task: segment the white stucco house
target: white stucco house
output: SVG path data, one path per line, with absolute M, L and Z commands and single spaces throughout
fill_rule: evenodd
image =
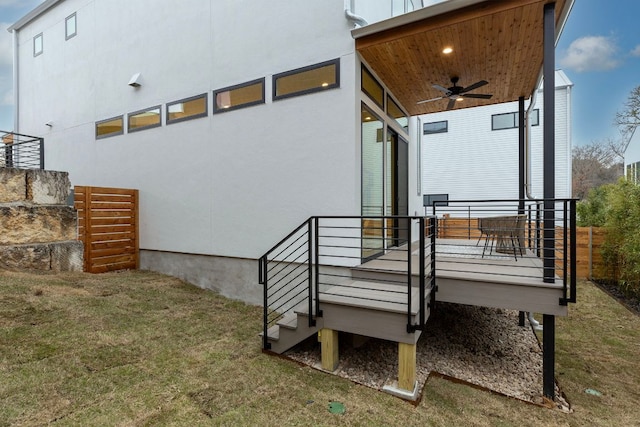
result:
M 518 102 L 513 102 L 465 109 L 456 109 L 420 116 L 422 163 L 422 192 L 426 195 L 446 195 L 449 199 L 460 200 L 493 199 L 514 199 L 519 197 L 518 166 L 519 149 L 518 138 Z M 555 70 L 555 188 L 557 197 L 570 198 L 572 185 L 571 150 L 571 101 L 573 84 L 562 70 Z M 528 101 L 524 108 L 531 109 L 530 122 L 527 127 L 528 143 L 525 149 L 527 155 L 525 161 L 528 197 L 542 198 L 543 188 L 542 164 L 543 160 L 543 135 L 542 128 L 544 98 L 541 88 L 537 91 L 533 107 Z M 455 159 L 455 165 L 451 163 L 450 159 Z
M 568 249 L 556 257 L 554 211 L 568 180 L 566 146 L 555 147 L 566 120 L 556 87 L 555 48 L 574 0 L 451 0 L 439 2 L 412 0 L 282 0 L 243 2 L 235 0 L 47 0 L 9 28 L 14 42 L 15 132 L 44 137 L 46 168 L 67 171 L 73 185 L 136 188 L 140 194 L 140 267 L 174 275 L 246 302 L 264 304 L 264 349 L 283 351 L 322 328 L 323 356 L 337 353 L 337 331 L 398 341 L 402 393 L 415 393 L 415 344 L 429 316 L 428 300 L 509 308 L 544 314 L 544 395 L 554 397 L 553 348 L 555 315 L 567 315 L 567 304 L 575 301 L 574 257 L 568 262 Z M 420 102 L 441 95 L 432 85 L 445 83 L 454 76 L 467 84 L 480 81 L 490 99 L 467 97 L 450 114 L 450 132 L 477 133 L 464 118 L 485 107 L 497 112 L 523 111 L 524 102 L 534 96 L 544 78 L 544 110 L 537 113 L 543 138 L 544 159 L 531 158 L 533 187 L 544 180 L 543 198 L 531 246 L 523 247 L 520 234 L 498 234 L 494 226 L 481 230 L 486 241 L 511 245 L 502 267 L 515 269 L 530 261 L 537 276 L 518 275 L 516 284 L 489 274 L 475 281 L 449 275 L 436 284 L 435 255 L 435 220 L 424 217 L 423 195 L 437 190 L 432 170 L 439 151 L 424 134 L 424 114 L 440 114 L 448 102 Z M 482 132 L 482 149 L 503 160 L 505 176 L 524 166 L 511 152 L 522 140 L 506 138 L 514 129 Z M 398 281 L 369 277 L 370 271 L 351 269 L 401 253 L 405 276 Z M 447 191 L 454 197 L 486 197 L 498 176 L 490 176 L 485 173 L 472 176 L 476 190 L 468 194 L 461 184 Z M 459 176 L 471 146 L 456 137 L 442 162 Z M 338 307 L 347 298 L 359 298 L 362 290 L 376 306 Z M 349 295 L 337 294 L 330 303 L 328 288 L 354 282 Z M 269 251 L 285 236 L 297 241 L 280 251 Z M 422 244 L 415 252 L 409 242 L 424 242 L 429 229 L 429 259 Z M 517 198 L 517 191 L 504 187 L 502 198 Z M 272 301 L 280 290 L 287 295 L 280 305 Z M 285 344 L 285 329 L 294 330 L 292 340 Z M 290 301 L 309 303 L 306 313 Z M 306 316 L 309 326 L 302 327 L 296 316 Z M 461 94 L 452 92 L 443 94 L 452 102 Z M 284 285 L 277 285 L 273 276 L 281 273 Z M 523 219 L 515 204 L 512 219 Z M 392 294 L 391 301 L 370 297 Z M 341 223 L 326 225 L 339 216 Z

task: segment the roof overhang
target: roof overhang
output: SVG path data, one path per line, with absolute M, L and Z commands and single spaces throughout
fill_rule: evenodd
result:
M 7 29 L 9 32 L 18 31 L 23 27 L 38 17 L 52 7 L 65 0 L 46 0 L 40 4 L 26 15 L 19 20 Z
M 451 86 L 451 77 L 459 77 L 459 86 L 468 86 L 483 79 L 490 83 L 470 93 L 486 93 L 494 95 L 489 100 L 465 98 L 463 102 L 456 103 L 456 109 L 516 101 L 521 97 L 529 98 L 536 89 L 541 79 L 544 54 L 543 42 L 544 6 L 554 0 L 450 0 L 423 9 L 353 30 L 352 34 L 356 41 L 356 49 L 363 59 L 411 115 L 430 113 L 446 110 L 448 99 L 418 104 L 422 100 L 435 98 L 444 94 L 431 86 L 436 84 L 446 87 Z M 557 42 L 575 0 L 555 0 L 555 42 Z M 447 55 L 441 51 L 450 46 L 454 51 Z

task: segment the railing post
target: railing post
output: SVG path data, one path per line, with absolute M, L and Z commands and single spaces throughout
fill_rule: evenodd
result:
M 316 323 L 314 312 L 314 303 L 313 280 L 314 276 L 312 259 L 313 255 L 314 241 L 313 243 L 314 218 L 312 217 L 308 219 L 307 230 L 307 247 L 308 255 L 307 259 L 308 267 L 308 309 L 309 313 L 308 320 L 308 327 L 314 327 Z
M 411 247 L 412 237 L 410 220 L 407 232 L 408 239 L 407 248 L 407 304 L 407 332 L 411 332 L 416 329 L 412 323 L 412 283 L 412 258 Z
M 569 225 L 570 229 L 570 292 L 571 290 L 570 302 L 576 303 L 577 299 L 577 268 L 576 263 L 577 251 L 576 206 L 576 199 L 570 199 L 570 221 Z
M 567 272 L 569 254 L 568 253 L 568 245 L 567 226 L 568 220 L 567 216 L 568 212 L 567 200 L 564 200 L 563 203 L 563 298 L 561 302 L 562 305 L 567 305 L 567 284 L 568 270 Z
M 317 317 L 322 317 L 322 312 L 320 308 L 319 289 L 319 265 L 320 267 L 319 258 L 319 224 L 320 218 L 315 216 L 314 229 L 314 269 L 315 301 L 315 311 Z
M 268 286 L 267 263 L 268 261 L 266 255 L 259 259 L 259 276 L 263 285 L 263 349 L 268 351 L 271 347 L 268 338 Z
M 39 138 L 39 161 L 40 169 L 43 170 L 45 169 L 45 162 L 44 143 L 44 138 Z
M 421 329 L 425 323 L 425 277 L 425 233 L 426 231 L 425 226 L 424 217 L 419 217 L 419 229 L 420 233 L 419 242 L 420 247 L 419 248 L 419 282 L 420 290 L 419 288 L 420 302 L 420 314 L 419 312 L 420 325 Z
M 433 216 L 430 220 L 430 229 L 431 251 L 431 292 L 430 296 L 431 302 L 431 309 L 433 309 L 435 305 L 437 288 L 436 279 L 436 239 L 437 221 L 437 217 Z

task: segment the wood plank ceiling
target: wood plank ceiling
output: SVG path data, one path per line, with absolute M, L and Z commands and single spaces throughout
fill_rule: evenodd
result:
M 451 77 L 459 77 L 458 85 L 465 87 L 484 79 L 489 84 L 468 93 L 481 93 L 494 94 L 490 100 L 465 98 L 455 104 L 455 109 L 515 101 L 521 96 L 529 98 L 535 88 L 543 63 L 543 6 L 553 0 L 490 0 L 454 11 L 356 38 L 356 50 L 411 115 L 430 113 L 446 110 L 448 103 L 447 98 L 432 102 L 417 104 L 421 100 L 436 98 L 444 94 L 431 86 L 436 83 L 446 88 L 451 87 Z M 568 0 L 556 0 L 556 28 Z M 451 47 L 454 51 L 447 55 L 441 51 L 446 47 Z

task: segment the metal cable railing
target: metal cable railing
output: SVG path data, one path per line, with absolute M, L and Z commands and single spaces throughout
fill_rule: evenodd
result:
M 44 169 L 45 165 L 44 158 L 44 139 L 42 138 L 9 132 L 0 131 L 2 135 L 2 141 L 0 144 L 0 167 L 26 169 Z

